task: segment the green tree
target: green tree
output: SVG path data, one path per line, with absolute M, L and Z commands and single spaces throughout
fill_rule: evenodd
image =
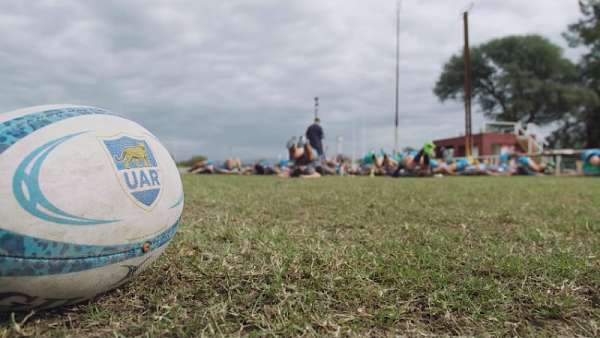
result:
M 583 18 L 568 27 L 568 31 L 564 35 L 571 47 L 583 47 L 587 48 L 579 63 L 579 76 L 582 84 L 591 90 L 596 97 L 600 97 L 600 0 L 580 0 L 579 5 Z M 587 100 L 580 110 L 573 114 L 564 118 L 559 128 L 550 137 L 550 142 L 565 146 L 600 147 L 600 106 L 594 101 Z
M 526 36 L 511 36 L 493 40 L 475 47 L 471 51 L 473 100 L 479 107 L 486 117 L 496 120 L 530 122 L 542 125 L 564 119 L 568 120 L 568 116 L 577 116 L 587 102 L 595 100 L 595 96 L 579 84 L 577 67 L 563 55 L 562 49 L 539 35 L 528 35 Z M 451 99 L 464 100 L 463 88 L 464 84 L 464 69 L 463 54 L 453 56 L 446 63 L 433 91 L 441 101 Z
M 177 165 L 179 166 L 186 167 L 190 167 L 199 162 L 208 160 L 207 159 L 207 157 L 202 155 L 194 155 L 196 156 L 192 156 L 190 159 L 178 162 Z

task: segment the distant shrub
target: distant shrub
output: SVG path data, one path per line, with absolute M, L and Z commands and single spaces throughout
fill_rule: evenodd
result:
M 189 167 L 193 165 L 198 162 L 207 160 L 207 157 L 202 155 L 196 155 L 187 160 L 178 162 L 177 163 L 178 166 Z

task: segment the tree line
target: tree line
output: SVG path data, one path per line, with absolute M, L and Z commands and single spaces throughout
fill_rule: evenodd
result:
M 582 48 L 584 52 L 578 63 L 574 63 L 565 57 L 561 48 L 540 35 L 510 36 L 492 40 L 471 49 L 472 84 L 472 98 L 487 118 L 500 121 L 517 121 L 542 125 L 555 124 L 556 128 L 546 140 L 551 147 L 600 148 L 600 0 L 580 0 L 579 4 L 582 17 L 576 22 L 568 26 L 563 35 L 571 48 Z M 464 100 L 464 62 L 462 53 L 453 56 L 447 61 L 434 88 L 434 93 L 442 102 L 448 100 Z

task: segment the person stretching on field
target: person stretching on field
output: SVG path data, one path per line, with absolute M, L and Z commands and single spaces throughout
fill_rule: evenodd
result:
M 432 142 L 426 142 L 419 152 L 414 150 L 401 154 L 398 158 L 398 164 L 396 172 L 392 176 L 399 177 L 397 176 L 404 176 L 399 172 L 403 170 L 410 175 L 417 175 L 421 176 L 430 174 L 430 160 L 434 155 L 435 144 Z
M 542 175 L 546 167 L 542 164 L 538 163 L 530 157 L 526 155 L 521 155 L 517 157 L 517 174 L 524 175 Z
M 196 162 L 193 166 L 188 169 L 188 173 L 201 174 L 213 174 L 215 171 L 214 161 L 205 160 L 201 160 L 203 161 Z
M 600 149 L 587 149 L 582 154 L 582 159 L 584 163 L 583 171 L 585 175 L 596 176 L 600 175 Z
M 243 167 L 240 159 L 238 158 L 227 158 L 222 164 L 222 165 L 216 168 L 215 169 L 215 173 L 226 175 L 237 175 L 242 173 L 243 169 Z
M 312 148 L 302 136 L 296 143 L 296 139 L 294 136 L 287 144 L 290 162 L 289 175 L 290 177 L 311 178 L 316 178 L 322 176 L 316 171 L 317 163 L 317 159 Z

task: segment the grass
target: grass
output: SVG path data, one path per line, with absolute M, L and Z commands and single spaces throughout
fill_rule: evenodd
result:
M 265 177 L 226 177 L 184 176 L 186 203 L 183 225 L 164 256 L 133 282 L 90 303 L 54 311 L 37 313 L 26 319 L 25 314 L 5 315 L 0 327 L 0 337 L 16 335 L 89 336 L 306 335 L 375 335 L 418 334 L 547 336 L 552 335 L 600 336 L 600 179 L 586 178 L 522 177 L 501 178 L 483 177 L 430 179 L 352 178 L 325 178 L 318 180 L 287 180 Z

